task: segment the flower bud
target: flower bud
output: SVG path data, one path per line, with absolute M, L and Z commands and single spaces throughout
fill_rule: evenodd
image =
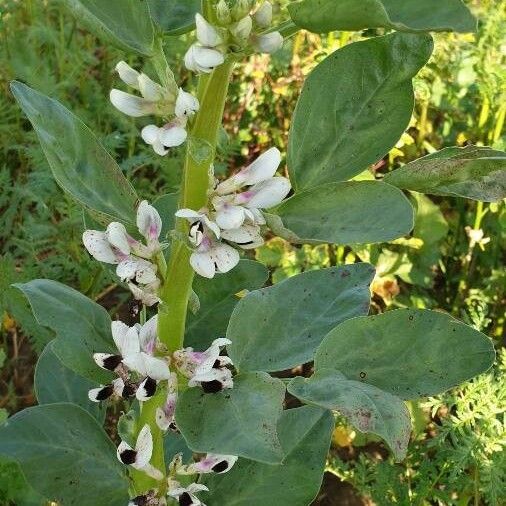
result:
M 262 3 L 262 4 L 255 13 L 253 17 L 257 25 L 262 28 L 267 28 L 271 25 L 272 21 L 273 13 L 273 9 L 271 4 L 268 0 Z
M 255 47 L 259 52 L 266 53 L 274 53 L 282 47 L 284 40 L 281 34 L 277 32 L 271 32 L 257 37 L 255 43 Z
M 221 44 L 222 41 L 220 36 L 216 30 L 201 14 L 197 13 L 195 18 L 196 20 L 196 31 L 198 40 L 202 46 L 211 48 Z
M 248 15 L 242 19 L 230 28 L 230 31 L 235 38 L 240 41 L 246 41 L 249 37 L 251 33 L 252 29 L 252 18 Z
M 232 18 L 230 9 L 226 1 L 227 0 L 220 0 L 216 6 L 216 17 L 219 24 L 223 26 L 228 26 L 232 22 Z
M 254 0 L 237 0 L 231 11 L 233 20 L 237 22 L 249 14 L 254 4 Z

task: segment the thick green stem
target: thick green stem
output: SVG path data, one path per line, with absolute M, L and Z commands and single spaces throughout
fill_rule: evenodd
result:
M 234 61 L 229 59 L 209 76 L 200 77 L 199 89 L 200 111 L 197 116 L 190 133 L 190 139 L 188 143 L 181 189 L 180 208 L 189 208 L 197 210 L 207 205 L 209 181 L 209 169 L 214 159 L 229 81 Z M 183 345 L 188 302 L 191 292 L 192 283 L 194 274 L 189 262 L 191 252 L 185 243 L 176 237 L 171 248 L 171 253 L 165 282 L 161 290 L 160 297 L 162 301 L 159 310 L 159 338 L 166 345 L 170 352 L 180 349 Z M 177 231 L 185 232 L 188 225 L 182 220 L 178 220 Z
M 202 76 L 199 81 L 199 91 L 200 111 L 196 117 L 191 129 L 187 146 L 179 208 L 187 208 L 199 209 L 207 205 L 210 167 L 214 159 L 229 83 L 234 61 L 230 59 L 213 71 L 211 75 Z M 175 236 L 171 245 L 170 257 L 160 293 L 162 302 L 159 306 L 158 331 L 160 340 L 167 348 L 170 353 L 183 347 L 188 303 L 191 292 L 194 273 L 189 262 L 191 252 L 184 241 Z M 155 422 L 156 408 L 164 404 L 166 392 L 160 388 L 156 395 L 147 402 L 143 403 L 138 425 L 138 431 L 146 424 L 150 425 L 154 443 L 154 448 L 151 463 L 165 473 L 163 442 L 163 435 Z M 158 486 L 161 496 L 165 493 L 165 480 L 159 484 L 142 473 L 134 472 L 132 476 L 137 494 Z M 161 79 L 165 74 L 163 51 L 153 61 Z M 187 224 L 182 220 L 178 220 L 177 231 L 186 232 Z

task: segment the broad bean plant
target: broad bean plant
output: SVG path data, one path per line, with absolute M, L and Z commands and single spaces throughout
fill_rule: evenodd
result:
M 186 150 L 178 194 L 159 195 L 152 203 L 142 199 L 92 131 L 61 104 L 20 82 L 12 82 L 12 93 L 35 129 L 57 184 L 84 208 L 83 247 L 113 273 L 138 305 L 135 325 L 112 319 L 102 306 L 59 281 L 39 279 L 19 285 L 39 324 L 54 331 L 54 339 L 41 354 L 34 379 L 38 404 L 13 416 L 0 428 L 0 453 L 17 462 L 30 486 L 45 500 L 80 506 L 233 505 L 300 506 L 310 504 L 319 491 L 337 412 L 358 430 L 380 436 L 398 461 L 405 457 L 412 424 L 405 400 L 436 395 L 489 369 L 495 357 L 491 339 L 443 312 L 405 308 L 369 316 L 374 266 L 363 262 L 309 271 L 267 287 L 268 271 L 248 252 L 263 244 L 266 231 L 297 244 L 359 244 L 390 241 L 410 234 L 415 213 L 409 191 L 494 202 L 506 196 L 506 154 L 485 146 L 446 147 L 389 173 L 380 181 L 356 177 L 388 153 L 408 126 L 415 106 L 412 79 L 428 61 L 434 46 L 430 31 L 474 31 L 476 21 L 460 0 L 306 0 L 290 2 L 287 9 L 254 0 L 65 0 L 66 5 L 85 26 L 129 55 L 150 64 L 153 75 L 119 60 L 115 69 L 117 88 L 110 90 L 110 103 L 121 113 L 135 118 L 139 136 L 163 162 L 172 149 Z M 306 79 L 291 121 L 287 154 L 273 144 L 246 167 L 232 169 L 228 178 L 216 178 L 213 168 L 233 66 L 256 53 L 275 53 L 301 28 L 317 33 L 373 29 L 363 33 L 380 34 L 346 45 L 318 63 Z M 185 82 L 170 69 L 164 51 L 168 38 L 182 36 L 190 42 L 182 63 L 195 79 Z

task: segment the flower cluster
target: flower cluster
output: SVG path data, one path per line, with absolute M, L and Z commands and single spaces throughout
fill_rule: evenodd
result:
M 255 12 L 251 13 L 255 0 L 239 0 L 231 9 L 225 0 L 221 0 L 216 6 L 216 16 L 218 25 L 214 26 L 210 23 L 200 14 L 196 14 L 196 31 L 197 41 L 188 50 L 185 56 L 185 64 L 188 69 L 197 73 L 209 73 L 216 67 L 222 64 L 225 60 L 225 56 L 229 48 L 235 51 L 251 48 L 253 50 L 266 53 L 273 53 L 283 46 L 283 36 L 277 31 L 262 33 L 271 26 L 272 18 L 272 5 L 266 0 Z
M 199 110 L 199 100 L 189 93 L 178 87 L 172 75 L 167 76 L 168 84 L 163 86 L 151 80 L 146 74 L 138 72 L 122 61 L 116 65 L 116 70 L 124 83 L 140 92 L 141 97 L 113 88 L 110 93 L 110 100 L 115 107 L 125 114 L 134 117 L 138 117 L 150 115 L 156 115 L 168 120 L 162 127 L 152 124 L 145 126 L 140 133 L 146 143 L 152 146 L 155 152 L 162 156 L 167 154 L 169 148 L 181 145 L 187 138 L 186 126 L 188 119 Z
M 90 254 L 97 260 L 105 263 L 117 265 L 116 273 L 121 280 L 128 283 L 128 286 L 136 299 L 149 307 L 159 302 L 157 293 L 160 283 L 157 266 L 154 261 L 161 248 L 159 241 L 162 225 L 161 219 L 156 209 L 145 201 L 141 201 L 137 211 L 137 227 L 139 232 L 145 240 L 144 244 L 130 236 L 122 223 L 113 222 L 108 225 L 105 231 L 87 230 L 83 233 L 83 243 Z
M 142 325 L 137 324 L 131 327 L 117 320 L 111 323 L 112 338 L 119 353 L 95 353 L 93 357 L 98 366 L 117 374 L 118 378 L 108 385 L 102 385 L 98 388 L 90 390 L 89 395 L 90 399 L 97 402 L 105 400 L 113 396 L 127 398 L 135 396 L 139 401 L 145 401 L 153 396 L 159 381 L 169 380 L 171 376 L 168 361 L 162 358 L 156 357 L 155 354 L 161 347 L 157 337 L 157 316 L 155 316 Z
M 287 196 L 291 188 L 288 178 L 275 175 L 282 158 L 278 149 L 272 147 L 250 165 L 214 187 L 210 193 L 211 210 L 207 208 L 202 210 L 181 209 L 176 212 L 176 216 L 187 219 L 190 223 L 188 239 L 194 250 L 190 258 L 190 262 L 194 270 L 203 277 L 212 278 L 217 273 L 226 273 L 238 263 L 240 257 L 236 248 L 249 249 L 260 247 L 264 243 L 260 229 L 266 222 L 261 210 L 276 206 Z

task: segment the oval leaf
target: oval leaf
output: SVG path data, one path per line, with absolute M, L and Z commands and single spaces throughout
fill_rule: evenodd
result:
M 374 316 L 361 317 L 346 321 L 331 331 L 324 339 L 315 356 L 315 370 L 328 368 L 340 371 L 349 379 L 364 382 L 405 399 L 411 399 L 439 394 L 489 369 L 493 363 L 495 356 L 493 345 L 487 336 L 444 313 L 427 310 L 401 309 Z
M 28 300 L 34 315 L 38 323 L 53 330 L 58 338 L 53 342 L 52 349 L 65 366 L 79 374 L 96 382 L 108 382 L 113 375 L 97 367 L 91 355 L 96 352 L 115 352 L 110 328 L 111 320 L 106 310 L 76 290 L 55 281 L 39 279 L 27 283 L 13 285 L 21 290 Z
M 293 20 L 298 26 L 317 33 L 327 32 L 337 30 L 359 30 L 382 27 L 405 31 L 446 31 L 469 32 L 476 31 L 476 21 L 465 5 L 459 0 L 423 0 L 423 2 L 415 0 L 304 0 L 289 5 L 288 9 Z
M 271 465 L 240 459 L 229 473 L 218 475 L 207 475 L 204 481 L 210 490 L 210 495 L 205 498 L 205 502 L 210 506 L 256 506 L 260 504 L 282 506 L 306 505 L 311 503 L 317 494 L 321 484 L 332 432 L 334 428 L 334 419 L 329 411 L 309 406 L 283 411 L 278 426 L 278 433 L 285 456 L 282 465 Z
M 94 212 L 94 216 L 106 224 L 114 220 L 135 225 L 135 210 L 137 196 L 133 188 L 127 180 L 114 160 L 102 146 L 88 127 L 60 103 L 42 94 L 19 82 L 13 82 L 10 87 L 16 99 L 35 129 L 56 181 L 64 190 L 85 207 Z
M 298 377 L 293 379 L 288 386 L 288 391 L 293 395 L 304 402 L 335 411 L 339 411 L 354 427 L 362 432 L 375 434 L 383 438 L 391 449 L 397 461 L 405 459 L 411 431 L 410 414 L 404 402 L 399 398 L 369 384 L 348 380 L 339 372 L 329 369 L 318 369 L 311 378 Z
M 189 314 L 187 320 L 185 342 L 185 346 L 197 346 L 203 349 L 210 345 L 213 340 L 225 334 L 230 316 L 234 308 L 240 300 L 236 294 L 244 290 L 254 290 L 260 288 L 268 278 L 268 270 L 259 262 L 248 260 L 241 260 L 235 268 L 227 273 L 216 277 L 211 280 L 198 276 L 194 281 L 193 288 L 200 301 L 200 309 L 195 315 Z
M 369 310 L 370 296 L 369 286 L 376 272 L 370 264 L 359 263 L 352 265 L 309 271 L 285 280 L 273 286 L 251 292 L 239 302 L 232 315 L 226 335 L 233 343 L 227 348 L 236 368 L 242 370 L 281 371 L 312 360 L 316 349 L 328 331 L 338 323 L 357 316 L 367 314 Z
M 137 52 L 149 57 L 153 52 L 154 33 L 148 6 L 146 0 L 64 0 L 66 5 L 79 22 L 84 23 L 88 29 L 100 37 L 104 37 L 124 49 Z
M 277 423 L 282 411 L 285 389 L 281 381 L 261 372 L 236 375 L 233 388 L 214 394 L 206 394 L 199 388 L 189 388 L 179 397 L 176 410 L 176 423 L 192 451 L 235 455 L 266 463 L 279 463 L 283 456 L 276 429 Z
M 34 382 L 34 390 L 39 404 L 52 404 L 62 402 L 67 402 L 75 404 L 81 407 L 87 411 L 101 423 L 103 423 L 106 413 L 105 407 L 99 403 L 92 402 L 88 398 L 88 391 L 97 386 L 96 382 L 91 381 L 78 375 L 70 369 L 63 365 L 53 350 L 54 340 L 44 348 L 44 349 L 38 360 L 35 371 Z
M 87 411 L 73 404 L 59 403 L 28 408 L 10 418 L 0 429 L 0 453 L 18 463 L 29 484 L 38 492 L 49 499 L 65 505 L 94 506 L 124 506 L 128 501 L 128 483 L 123 466 L 117 460 L 115 446 L 97 422 Z
M 400 188 L 430 194 L 457 196 L 487 202 L 494 202 L 506 198 L 506 153 L 486 147 L 468 146 L 463 148 L 455 147 L 447 148 L 414 161 L 386 175 L 384 179 L 388 183 Z
M 270 212 L 281 218 L 283 226 L 298 237 L 298 242 L 323 242 L 339 244 L 386 242 L 404 236 L 412 230 L 414 222 L 414 211 L 409 201 L 400 190 L 388 184 L 376 181 L 354 181 L 327 184 L 297 193 Z
M 311 73 L 305 83 L 295 110 L 289 137 L 288 160 L 289 173 L 294 189 L 298 190 L 316 186 L 324 183 L 347 180 L 382 158 L 398 141 L 410 121 L 414 104 L 412 79 L 431 55 L 433 44 L 431 36 L 397 33 L 350 44 L 338 50 L 321 62 Z

